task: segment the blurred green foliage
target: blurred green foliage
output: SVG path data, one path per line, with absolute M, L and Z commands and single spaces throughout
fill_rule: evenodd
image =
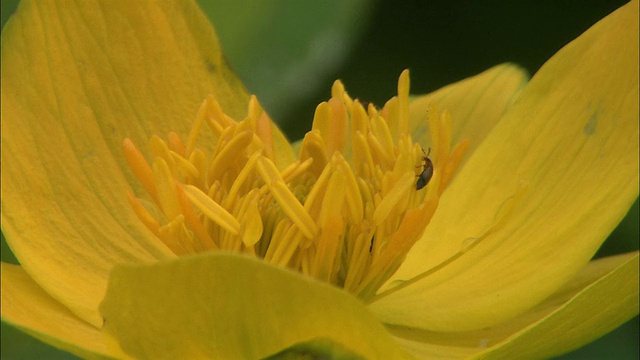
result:
M 286 118 L 291 103 L 296 103 L 313 94 L 315 90 L 326 86 L 323 80 L 345 60 L 349 51 L 363 29 L 371 9 L 370 0 L 341 0 L 307 1 L 279 0 L 257 1 L 253 0 L 213 1 L 200 0 L 200 4 L 204 12 L 209 16 L 218 32 L 225 53 L 234 69 L 250 92 L 257 94 L 262 105 L 269 110 L 270 115 L 277 119 Z
M 243 1 L 201 1 L 202 8 L 214 22 L 229 61 L 250 90 L 254 92 L 291 139 L 299 139 L 309 127 L 316 104 L 328 98 L 332 81 L 338 77 L 343 80 L 350 94 L 380 104 L 395 93 L 397 77 L 404 67 L 412 70 L 412 94 L 425 93 L 484 70 L 498 63 L 514 62 L 524 67 L 532 74 L 555 52 L 601 18 L 622 5 L 626 1 L 577 1 L 573 0 L 504 2 L 482 1 L 453 3 L 445 1 L 404 1 L 382 0 L 374 2 L 364 0 L 316 2 L 300 2 L 295 0 Z M 608 335 L 559 359 L 635 359 L 638 355 L 639 326 L 637 317 Z M 1 359 L 76 359 L 70 355 L 47 346 L 3 323 Z M 637 250 L 639 236 L 639 208 L 637 199 L 628 215 L 599 250 L 597 257 Z M 2 27 L 17 6 L 18 0 L 1 0 Z M 2 261 L 16 262 L 3 237 L 1 251 Z

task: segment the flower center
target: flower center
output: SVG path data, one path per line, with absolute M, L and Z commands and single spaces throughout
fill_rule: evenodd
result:
M 154 157 L 151 166 L 130 139 L 125 139 L 123 146 L 127 162 L 154 203 L 153 209 L 144 206 L 144 201 L 129 193 L 129 201 L 140 220 L 170 249 L 177 255 L 216 250 L 240 252 L 259 257 L 270 263 L 286 266 L 318 279 L 337 285 L 365 300 L 371 298 L 400 265 L 408 252 L 424 231 L 435 211 L 440 197 L 460 163 L 468 143 L 463 142 L 450 151 L 450 117 L 447 112 L 439 113 L 432 105 L 428 110 L 432 141 L 428 156 L 420 145 L 412 141 L 408 126 L 409 100 L 409 73 L 405 70 L 398 81 L 398 95 L 389 100 L 381 110 L 350 98 L 339 81 L 334 82 L 331 99 L 317 106 L 312 127 L 299 145 L 299 159 L 287 163 L 282 137 L 273 134 L 271 121 L 254 96 L 250 101 L 247 117 L 240 122 L 230 118 L 212 97 L 207 98 L 200 108 L 194 125 L 185 142 L 175 133 L 170 133 L 167 142 L 154 135 L 149 142 Z M 203 137 L 204 123 L 212 130 L 215 147 L 211 153 L 196 147 L 197 138 Z

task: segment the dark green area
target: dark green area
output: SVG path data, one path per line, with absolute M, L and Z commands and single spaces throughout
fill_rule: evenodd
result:
M 4 26 L 6 22 L 11 15 L 15 10 L 17 8 L 18 0 L 3 0 L 1 1 L 0 2 L 0 19 L 2 28 L 4 28 Z
M 329 97 L 329 88 L 334 79 L 341 78 L 351 95 L 380 104 L 395 93 L 397 77 L 405 67 L 412 71 L 412 94 L 425 93 L 477 73 L 502 62 L 514 62 L 526 68 L 532 74 L 554 53 L 597 21 L 627 1 L 584 1 L 568 0 L 546 1 L 478 1 L 466 2 L 385 0 L 375 3 L 361 11 L 348 10 L 353 22 L 369 26 L 354 39 L 337 39 L 335 46 L 343 46 L 342 41 L 351 45 L 343 57 L 329 56 L 327 66 L 316 72 L 311 68 L 306 69 L 313 75 L 302 93 L 292 97 L 296 104 L 281 98 L 282 104 L 267 105 L 267 109 L 282 115 L 276 118 L 291 139 L 300 138 L 309 127 L 317 104 Z M 259 95 L 269 97 L 268 90 L 273 84 L 252 84 L 248 78 L 255 69 L 245 70 L 249 65 L 246 60 L 260 61 L 260 55 L 279 46 L 288 46 L 306 30 L 305 24 L 317 22 L 318 13 L 306 11 L 298 6 L 301 14 L 291 13 L 287 16 L 298 16 L 297 21 L 288 21 L 289 26 L 298 28 L 278 28 L 278 33 L 269 40 L 268 28 L 263 37 L 258 36 L 260 54 L 227 54 L 232 65 Z M 639 330 L 637 317 L 608 335 L 560 359 L 637 359 Z M 2 323 L 1 359 L 74 359 L 76 358 L 45 345 Z M 639 237 L 638 206 L 637 200 L 626 217 L 603 245 L 597 256 L 603 256 L 637 250 Z M 230 10 L 226 15 L 227 25 L 221 24 L 217 26 L 225 48 L 243 48 L 224 43 L 224 39 L 241 38 L 242 33 L 225 35 L 222 27 L 234 25 L 234 16 L 248 16 L 242 12 Z M 269 71 L 280 63 L 285 65 L 302 55 L 298 47 L 289 54 L 278 53 L 283 59 L 269 64 Z M 16 6 L 17 0 L 1 0 L 2 27 Z M 13 257 L 2 237 L 2 261 L 12 262 Z M 348 19 L 339 16 L 332 22 L 343 28 L 349 28 Z M 308 344 L 300 348 L 309 350 L 308 354 L 324 354 Z M 295 354 L 299 349 L 291 348 L 289 354 Z M 284 5 L 296 0 L 278 2 Z M 283 37 L 293 33 L 293 39 Z M 357 14 L 371 14 L 370 18 Z
M 0 329 L 2 336 L 2 346 L 0 350 L 0 357 L 4 360 L 34 360 L 38 359 L 57 360 L 74 360 L 79 358 L 69 353 L 52 347 L 47 345 L 24 333 L 19 331 L 3 322 Z
M 298 343 L 292 346 L 266 358 L 263 360 L 365 360 L 365 358 L 353 352 L 344 346 L 329 339 L 322 338 L 318 338 L 306 342 Z

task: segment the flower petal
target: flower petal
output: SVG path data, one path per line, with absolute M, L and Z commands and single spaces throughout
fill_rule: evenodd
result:
M 100 330 L 75 316 L 64 306 L 51 297 L 38 286 L 20 266 L 8 264 L 3 262 L 1 268 L 2 320 L 15 326 L 44 342 L 85 358 L 110 358 L 116 355 L 109 351 Z
M 550 358 L 583 346 L 614 329 L 638 314 L 639 299 L 638 294 L 638 252 L 599 260 L 591 263 L 574 279 L 566 286 L 532 310 L 543 313 L 553 309 L 548 315 L 533 323 L 494 347 L 479 354 L 477 358 L 498 358 L 515 354 L 522 358 Z M 521 321 L 532 315 L 532 311 L 516 319 Z M 615 299 L 604 306 L 603 299 Z M 508 325 L 514 325 L 511 320 Z
M 393 280 L 407 280 L 455 256 L 461 256 L 452 263 L 371 305 L 384 321 L 438 331 L 464 331 L 490 326 L 517 315 L 538 303 L 555 291 L 585 265 L 606 237 L 623 217 L 638 195 L 638 28 L 637 1 L 614 12 L 557 53 L 534 77 L 513 106 L 477 149 L 443 195 L 438 209 L 422 240 L 418 242 Z
M 405 348 L 411 349 L 416 356 L 428 358 L 453 358 L 468 357 L 474 354 L 473 358 L 512 358 L 516 353 L 518 358 L 547 358 L 558 355 L 584 345 L 612 330 L 638 313 L 638 300 L 637 283 L 638 252 L 592 261 L 573 279 L 560 290 L 540 304 L 526 313 L 495 326 L 475 331 L 452 333 L 444 333 L 398 327 L 389 328 Z M 619 301 L 612 302 L 606 307 L 602 308 L 602 300 L 613 294 Z
M 510 105 L 514 103 L 527 83 L 528 77 L 523 69 L 513 64 L 501 64 L 479 74 L 444 87 L 429 94 L 413 98 L 410 104 L 410 125 L 414 140 L 426 147 L 431 141 L 430 130 L 428 126 L 426 109 L 432 101 L 442 110 L 446 109 L 451 113 L 452 123 L 452 143 L 456 144 L 466 139 L 472 140 L 470 147 L 467 151 L 466 158 L 473 152 L 504 114 Z
M 137 143 L 146 143 L 152 133 L 167 134 L 170 130 L 186 136 L 202 100 L 210 93 L 234 116 L 245 116 L 248 96 L 225 62 L 212 27 L 193 1 L 122 1 L 109 1 L 108 6 L 98 1 L 66 2 L 24 1 L 2 31 L 2 226 L 8 242 L 25 269 L 45 290 L 79 316 L 97 326 L 101 323 L 96 307 L 104 294 L 109 269 L 116 263 L 147 261 L 170 257 L 170 253 L 136 218 L 127 201 L 126 192 L 130 187 L 140 194 L 144 193 L 126 163 L 120 147 L 125 136 Z
M 116 267 L 113 271 L 106 297 L 101 307 L 105 320 L 105 331 L 115 337 L 124 351 L 138 358 L 264 358 L 294 344 L 316 338 L 323 338 L 342 345 L 366 358 L 402 358 L 406 356 L 383 327 L 364 307 L 359 301 L 342 291 L 285 269 L 268 265 L 258 259 L 220 252 L 199 255 L 151 265 L 125 265 Z

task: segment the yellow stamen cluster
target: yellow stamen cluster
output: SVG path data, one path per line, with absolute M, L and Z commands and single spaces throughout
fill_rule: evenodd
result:
M 350 98 L 339 81 L 333 85 L 331 99 L 317 106 L 311 131 L 307 133 L 301 144 L 298 160 L 288 164 L 277 158 L 271 121 L 253 96 L 250 101 L 247 118 L 239 122 L 227 116 L 212 96 L 206 99 L 199 110 L 196 121 L 185 143 L 174 133 L 170 133 L 166 142 L 154 135 L 149 144 L 154 157 L 151 166 L 131 140 L 125 139 L 123 146 L 126 159 L 134 173 L 157 207 L 155 215 L 135 195 L 129 194 L 130 203 L 141 221 L 169 248 L 177 255 L 213 250 L 234 251 L 257 256 L 270 263 L 286 266 L 321 280 L 338 285 L 364 299 L 369 299 L 397 269 L 414 243 L 419 239 L 435 211 L 440 197 L 461 160 L 467 145 L 465 141 L 450 151 L 450 117 L 447 112 L 439 113 L 433 106 L 428 109 L 432 138 L 433 177 L 424 189 L 417 190 L 416 181 L 425 166 L 423 148 L 412 141 L 408 128 L 409 72 L 404 70 L 399 79 L 398 92 L 380 111 L 370 104 L 366 109 L 359 101 Z M 195 146 L 205 124 L 211 129 L 216 146 L 210 155 Z

